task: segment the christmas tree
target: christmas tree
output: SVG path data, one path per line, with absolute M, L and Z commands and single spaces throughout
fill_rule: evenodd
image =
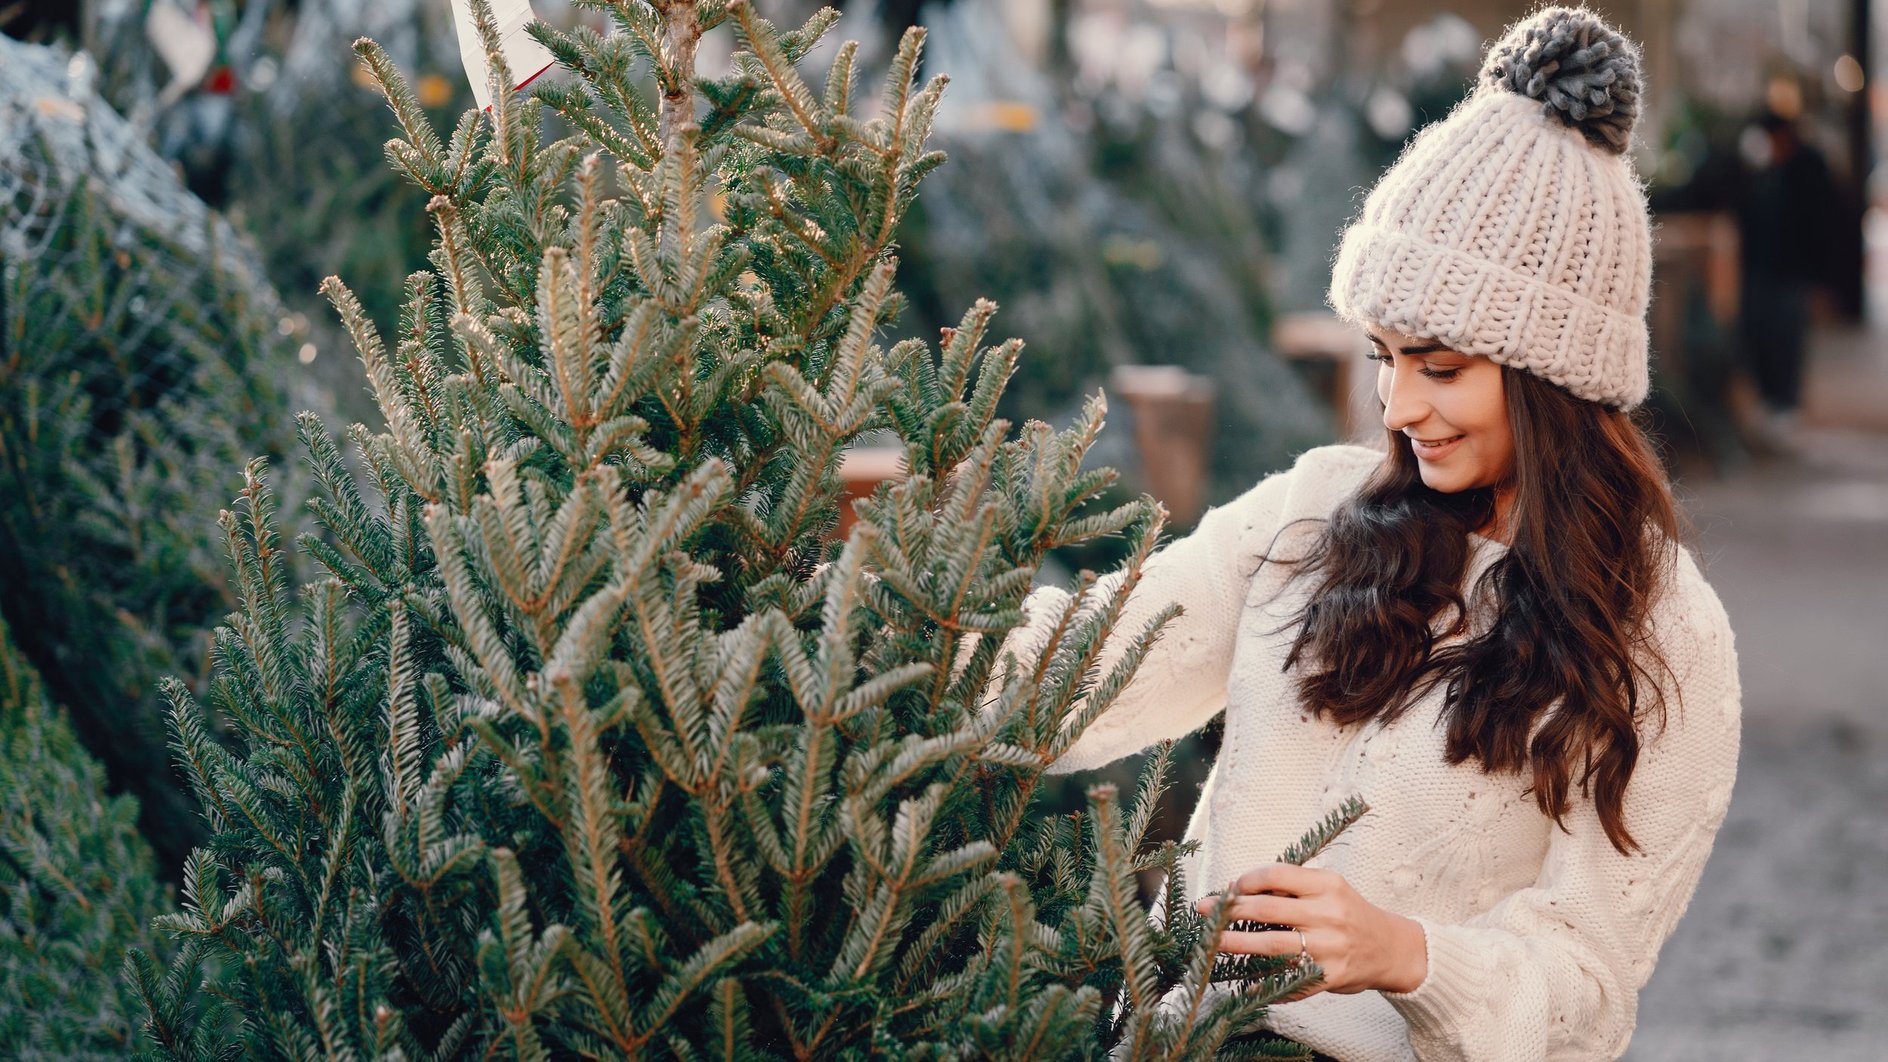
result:
M 398 334 L 385 343 L 338 280 L 326 287 L 358 348 L 387 428 L 349 432 L 363 484 L 317 419 L 300 420 L 320 530 L 298 540 L 327 576 L 291 593 L 264 467 L 254 463 L 224 528 L 243 605 L 218 634 L 212 699 L 244 740 L 231 751 L 208 739 L 202 706 L 172 684 L 174 743 L 214 835 L 184 866 L 184 908 L 160 921 L 183 945 L 168 973 L 139 952 L 132 961 L 156 1050 L 169 1057 L 727 1057 L 1207 1058 L 1251 1025 L 1265 1004 L 1317 977 L 1315 966 L 1214 960 L 1225 915 L 1193 916 L 1172 846 L 1142 843 L 1167 767 L 1156 754 L 1131 799 L 1096 786 L 1082 815 L 1042 818 L 1031 811 L 1041 773 L 1120 692 L 1173 607 L 1137 630 L 1113 630 L 1162 524 L 1151 500 L 1091 512 L 1113 473 L 1080 467 L 1105 412 L 1098 397 L 1066 431 L 1031 422 L 1016 436 L 993 412 L 1022 345 L 984 343 L 995 307 L 979 302 L 940 343 L 872 341 L 899 310 L 892 242 L 921 177 L 944 160 L 923 145 L 945 81 L 914 82 L 922 32 L 905 34 L 874 110 L 856 99 L 856 48 L 843 44 L 817 89 L 797 69 L 837 15 L 780 33 L 742 2 L 610 0 L 611 34 L 531 28 L 575 77 L 517 96 L 481 2 L 496 103 L 439 138 L 380 49 L 359 44 L 402 127 L 388 157 L 432 198 L 433 268 L 409 278 Z M 1070 600 L 1039 654 L 1003 652 L 1035 571 L 1049 549 L 1119 533 L 1134 545 L 1122 574 Z M 857 505 L 858 523 L 838 541 L 838 461 L 862 438 L 895 439 L 905 472 Z M 741 46 L 726 77 L 697 77 L 694 48 L 706 32 L 736 33 Z M 1167 870 L 1163 913 L 1150 919 L 1135 875 Z M 1297 1045 L 1266 1040 L 1241 1050 L 1304 1058 Z M 1302 859 L 1348 821 L 1340 815 L 1309 835 Z M 548 109 L 570 133 L 547 140 Z M 1120 660 L 1100 674 L 1104 641 Z

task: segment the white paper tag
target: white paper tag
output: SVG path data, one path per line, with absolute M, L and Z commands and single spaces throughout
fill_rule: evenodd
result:
M 215 36 L 200 8 L 190 14 L 172 0 L 157 0 L 150 6 L 145 19 L 145 30 L 152 45 L 171 72 L 173 80 L 193 85 L 201 81 L 208 72 L 214 58 L 216 47 Z
M 536 17 L 528 0 L 489 0 L 502 54 L 515 82 L 513 89 L 522 88 L 554 63 L 554 58 L 544 46 L 526 33 L 525 29 Z M 472 11 L 470 0 L 452 0 L 452 10 L 463 63 L 480 109 L 489 109 L 492 102 L 488 85 L 490 70 Z

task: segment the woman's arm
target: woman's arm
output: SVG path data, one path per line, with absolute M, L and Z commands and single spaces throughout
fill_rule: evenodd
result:
M 1589 802 L 1581 802 L 1564 832 L 1555 829 L 1538 882 L 1460 925 L 1418 919 L 1426 937 L 1427 977 L 1410 993 L 1383 993 L 1408 1024 L 1410 1044 L 1423 1062 L 1614 1058 L 1623 1052 L 1635 1024 L 1638 992 L 1650 975 L 1658 952 L 1690 900 L 1729 802 L 1739 744 L 1740 691 L 1732 635 L 1718 599 L 1684 557 L 1677 589 L 1656 632 L 1674 676 L 1663 684 L 1667 718 L 1663 731 L 1651 728 L 1628 787 L 1627 826 L 1641 849 L 1625 857 L 1610 845 Z
M 1095 768 L 1166 739 L 1177 738 L 1203 726 L 1224 704 L 1239 616 L 1251 576 L 1277 530 L 1291 472 L 1267 477 L 1234 501 L 1208 511 L 1193 532 L 1160 548 L 1144 564 L 1140 582 L 1132 592 L 1099 655 L 1097 672 L 1105 677 L 1123 655 L 1127 643 L 1162 609 L 1175 602 L 1185 609 L 1163 628 L 1131 679 L 1108 708 L 1049 769 L 1052 774 Z M 994 677 L 984 695 L 986 705 L 1002 692 L 1002 654 L 1015 653 L 1019 668 L 1032 666 L 1071 597 L 1066 590 L 1045 586 L 1033 590 L 1024 603 L 1025 622 L 1007 634 Z M 1101 577 L 1084 597 L 1083 610 L 1099 609 L 1125 580 L 1124 569 Z M 976 642 L 970 639 L 958 659 L 966 661 Z

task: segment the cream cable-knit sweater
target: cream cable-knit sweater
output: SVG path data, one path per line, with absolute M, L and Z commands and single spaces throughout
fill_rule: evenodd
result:
M 1589 802 L 1575 804 L 1564 833 L 1539 811 L 1522 778 L 1445 763 L 1436 690 L 1394 723 L 1338 727 L 1306 713 L 1282 661 L 1293 639 L 1288 624 L 1310 589 L 1259 556 L 1296 557 L 1337 504 L 1354 493 L 1380 456 L 1357 446 L 1310 450 L 1290 471 L 1269 477 L 1151 557 L 1115 631 L 1136 632 L 1167 603 L 1184 604 L 1118 699 L 1052 768 L 1057 773 L 1092 768 L 1196 729 L 1225 707 L 1225 739 L 1186 835 L 1203 842 L 1184 870 L 1191 895 L 1208 895 L 1251 866 L 1270 862 L 1316 820 L 1353 793 L 1368 801 L 1372 810 L 1311 864 L 1338 872 L 1370 902 L 1420 921 L 1427 936 L 1428 978 L 1412 993 L 1322 994 L 1271 1009 L 1270 1027 L 1344 1061 L 1610 1059 L 1622 1054 L 1635 1025 L 1637 995 L 1695 887 L 1730 799 L 1739 745 L 1739 685 L 1732 637 L 1723 608 L 1688 554 L 1680 557 L 1672 584 L 1654 607 L 1651 631 L 1677 678 L 1665 691 L 1669 721 L 1661 734 L 1651 723 L 1626 798 L 1626 823 L 1642 850 L 1623 857 L 1608 842 Z M 1032 659 L 1069 595 L 1045 586 L 1026 601 L 1027 622 L 1005 644 Z M 1504 548 L 1477 536 L 1467 579 L 1472 581 Z M 1099 670 L 1105 675 L 1121 653 L 1119 637 L 1104 648 Z M 1098 592 L 1119 583 L 1117 573 L 1103 578 Z

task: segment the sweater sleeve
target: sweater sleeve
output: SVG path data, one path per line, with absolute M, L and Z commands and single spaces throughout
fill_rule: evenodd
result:
M 1673 674 L 1663 683 L 1667 718 L 1662 731 L 1653 722 L 1627 790 L 1626 823 L 1640 850 L 1623 856 L 1608 841 L 1589 800 L 1569 813 L 1566 832 L 1555 828 L 1538 882 L 1458 925 L 1420 919 L 1427 938 L 1428 973 L 1424 982 L 1408 994 L 1382 993 L 1407 1022 L 1410 1044 L 1422 1062 L 1521 1062 L 1525 1060 L 1615 1058 L 1622 1054 L 1635 1024 L 1638 992 L 1650 975 L 1656 955 L 1692 896 L 1731 797 L 1740 737 L 1740 690 L 1731 633 L 1720 602 L 1686 559 L 1659 641 Z
M 1291 472 L 1271 475 L 1230 503 L 1210 510 L 1190 534 L 1165 545 L 1151 556 L 1098 658 L 1098 674 L 1108 675 L 1130 641 L 1166 605 L 1178 602 L 1185 611 L 1169 621 L 1113 703 L 1049 769 L 1050 773 L 1064 773 L 1098 767 L 1163 740 L 1181 737 L 1202 726 L 1223 707 L 1240 612 L 1250 578 L 1277 529 Z M 1033 590 L 1024 603 L 1025 622 L 1007 635 L 1003 652 L 1014 652 L 1023 667 L 1034 663 L 1071 594 L 1047 585 Z M 1101 577 L 1084 598 L 1083 610 L 1098 610 L 1125 579 L 1125 569 Z M 1000 693 L 1001 663 L 984 698 L 986 704 Z

